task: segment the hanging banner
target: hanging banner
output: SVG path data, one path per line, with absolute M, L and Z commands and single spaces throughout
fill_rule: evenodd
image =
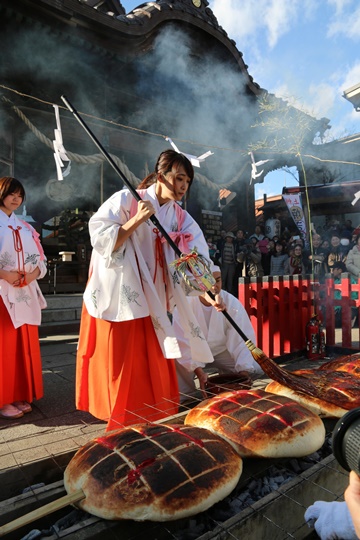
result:
M 292 193 L 290 194 L 284 194 L 283 198 L 296 225 L 299 230 L 300 234 L 305 246 L 307 245 L 307 240 L 306 223 L 301 200 L 301 193 Z

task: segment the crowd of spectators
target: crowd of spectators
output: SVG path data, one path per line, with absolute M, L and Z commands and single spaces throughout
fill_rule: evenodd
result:
M 221 267 L 223 288 L 229 292 L 236 295 L 237 282 L 239 277 L 252 277 L 293 275 L 297 274 L 306 275 L 312 275 L 322 282 L 326 274 L 333 273 L 334 263 L 343 263 L 346 272 L 350 273 L 353 278 L 357 280 L 360 275 L 360 226 L 354 229 L 351 220 L 347 220 L 342 224 L 335 221 L 330 223 L 326 229 L 318 228 L 312 232 L 312 250 L 303 240 L 298 232 L 290 232 L 286 226 L 280 236 L 266 237 L 263 228 L 258 224 L 250 234 L 241 229 L 235 232 L 222 230 L 220 239 L 215 243 L 212 238 L 208 238 L 210 255 L 214 262 Z

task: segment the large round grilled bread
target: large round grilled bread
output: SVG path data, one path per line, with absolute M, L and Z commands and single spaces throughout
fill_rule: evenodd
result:
M 226 392 L 204 401 L 189 411 L 185 419 L 185 425 L 192 425 L 205 428 L 219 435 L 229 442 L 242 457 L 260 457 L 273 458 L 300 457 L 310 454 L 318 449 L 323 445 L 325 438 L 325 430 L 322 420 L 315 414 L 303 406 L 288 398 L 271 394 L 261 389 Z
M 316 397 L 299 392 L 298 392 L 275 381 L 272 381 L 266 386 L 265 391 L 290 398 L 303 405 L 316 414 L 329 417 L 341 418 L 348 410 L 339 406 Z M 295 373 L 301 374 L 301 370 Z
M 349 373 L 356 377 L 360 377 L 360 353 L 355 353 L 344 356 L 338 358 L 325 363 L 320 366 L 318 370 L 343 371 Z
M 184 425 L 143 424 L 126 427 L 89 442 L 76 453 L 65 470 L 64 484 L 69 495 L 82 488 L 86 498 L 76 504 L 84 510 L 102 518 L 114 520 L 120 519 L 167 521 L 188 517 L 203 511 L 224 498 L 234 489 L 242 473 L 242 460 L 230 445 L 220 437 L 204 429 Z

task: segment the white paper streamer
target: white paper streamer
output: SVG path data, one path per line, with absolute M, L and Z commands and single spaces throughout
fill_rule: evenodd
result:
M 252 152 L 247 153 L 250 155 L 252 163 L 251 164 L 252 169 L 251 172 L 251 176 L 250 185 L 252 182 L 252 180 L 256 180 L 255 179 L 263 174 L 264 170 L 259 171 L 258 173 L 257 167 L 262 165 L 270 161 L 272 161 L 272 159 L 263 160 L 256 162 L 255 161 L 254 156 Z
M 354 194 L 354 198 L 352 202 L 350 203 L 354 206 L 357 203 L 360 198 L 360 191 L 358 191 Z
M 54 131 L 55 139 L 53 140 L 54 152 L 54 156 L 56 167 L 58 180 L 63 180 L 63 178 L 69 174 L 71 169 L 71 162 L 67 156 L 63 143 L 61 127 L 59 111 L 59 105 L 53 105 L 55 111 L 56 125 L 57 127 Z M 68 162 L 66 169 L 62 170 L 65 166 L 64 162 Z
M 204 161 L 207 157 L 214 154 L 213 152 L 209 151 L 199 156 L 197 156 L 185 153 L 180 151 L 170 137 L 166 137 L 166 140 L 169 141 L 174 150 L 179 153 L 182 154 L 189 159 L 193 166 L 200 167 L 200 163 Z

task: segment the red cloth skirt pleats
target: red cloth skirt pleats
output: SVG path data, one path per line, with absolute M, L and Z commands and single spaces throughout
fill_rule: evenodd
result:
M 153 327 L 150 317 L 122 322 L 112 322 L 91 317 L 83 304 L 77 359 L 76 378 L 76 405 L 78 409 L 88 411 L 97 418 L 108 421 L 107 430 L 117 429 L 127 425 L 154 421 L 177 413 L 179 398 L 175 362 L 164 358 Z
M 15 330 L 8 312 L 0 296 L 0 407 L 7 404 L 17 401 L 24 400 L 30 403 L 35 399 L 40 399 L 43 395 L 43 386 L 42 369 L 40 348 L 38 332 L 38 326 L 25 324 Z

